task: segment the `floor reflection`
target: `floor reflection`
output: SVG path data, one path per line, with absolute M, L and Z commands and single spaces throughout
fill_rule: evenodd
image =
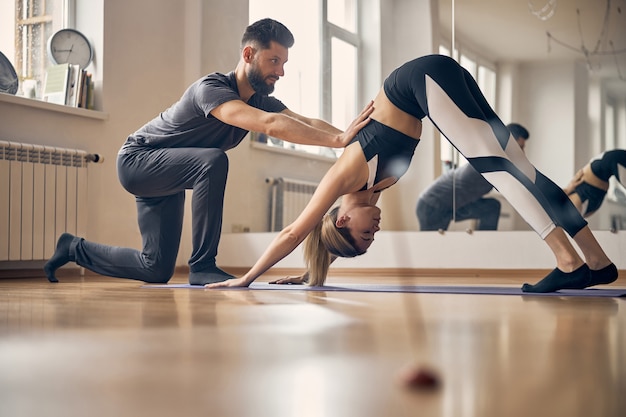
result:
M 149 289 L 121 280 L 89 278 L 53 284 L 37 280 L 0 280 L 0 400 L 0 415 L 95 416 L 113 415 L 258 416 L 404 416 L 423 415 L 459 417 L 519 416 L 626 416 L 626 315 L 623 299 L 597 298 L 347 292 L 174 289 Z M 443 384 L 439 390 L 428 393 L 406 390 L 395 383 L 398 371 L 410 364 L 428 364 L 440 373 Z

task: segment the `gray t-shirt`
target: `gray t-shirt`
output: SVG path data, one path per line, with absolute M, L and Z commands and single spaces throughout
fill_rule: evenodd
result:
M 124 147 L 140 145 L 155 148 L 171 148 L 188 147 L 219 148 L 225 151 L 238 145 L 249 131 L 222 122 L 211 115 L 211 111 L 223 103 L 233 100 L 242 100 L 239 95 L 234 71 L 227 74 L 212 73 L 196 81 L 188 88 L 177 102 L 128 137 Z M 286 109 L 285 105 L 276 98 L 254 94 L 246 104 L 265 111 L 278 113 Z
M 438 178 L 425 190 L 420 194 L 419 199 L 436 209 L 451 211 L 454 203 L 456 209 L 460 208 L 479 199 L 493 188 L 489 182 L 469 164 L 449 171 L 443 174 Z M 453 201 L 453 191 L 455 196 Z

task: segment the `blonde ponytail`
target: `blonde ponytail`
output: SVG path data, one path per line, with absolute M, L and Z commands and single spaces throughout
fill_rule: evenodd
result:
M 304 257 L 309 275 L 308 285 L 315 286 L 320 286 L 324 284 L 330 264 L 330 254 L 326 249 L 322 242 L 322 237 L 321 239 L 323 223 L 327 216 L 325 216 L 323 221 L 317 224 L 304 241 Z
M 338 257 L 354 257 L 363 253 L 357 250 L 347 228 L 338 229 L 336 226 L 338 207 L 334 207 L 309 234 L 305 240 L 304 245 L 304 257 L 306 265 L 308 269 L 309 277 L 308 285 L 315 286 L 322 286 L 325 282 L 331 261 L 331 254 Z

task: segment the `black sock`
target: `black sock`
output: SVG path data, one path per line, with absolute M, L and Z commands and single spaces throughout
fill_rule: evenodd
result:
M 189 277 L 189 283 L 192 285 L 203 285 L 225 281 L 226 280 L 235 278 L 235 277 L 227 273 L 216 266 L 212 266 L 201 271 L 195 272 L 190 272 Z
M 55 276 L 55 271 L 62 266 L 71 261 L 70 254 L 70 245 L 75 236 L 68 233 L 63 233 L 58 239 L 55 251 L 53 255 L 44 266 L 44 271 L 47 277 L 50 282 L 58 282 L 58 280 Z
M 591 276 L 590 282 L 589 286 L 604 284 L 609 284 L 615 281 L 618 277 L 618 272 L 617 267 L 612 262 L 611 264 L 599 270 L 590 270 Z
M 550 292 L 554 292 L 561 289 L 582 289 L 588 287 L 590 280 L 590 270 L 586 264 L 584 264 L 574 271 L 569 273 L 564 272 L 556 268 L 540 281 L 533 285 L 525 283 L 522 287 L 523 292 L 545 293 Z

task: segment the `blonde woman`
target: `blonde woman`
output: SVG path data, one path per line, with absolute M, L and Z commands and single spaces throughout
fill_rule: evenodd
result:
M 373 242 L 381 220 L 380 210 L 376 205 L 380 192 L 395 183 L 407 170 L 421 134 L 423 117 L 428 117 L 437 128 L 492 185 L 501 192 L 548 245 L 556 257 L 556 268 L 536 285 L 524 284 L 523 290 L 529 292 L 550 292 L 567 288 L 581 288 L 614 281 L 619 273 L 592 234 L 586 222 L 560 188 L 534 168 L 506 127 L 490 107 L 470 74 L 451 58 L 439 55 L 429 55 L 405 63 L 390 74 L 375 100 L 371 120 L 356 136 L 321 181 L 310 202 L 297 219 L 282 230 L 251 269 L 243 277 L 207 285 L 212 288 L 247 286 L 291 252 L 306 239 L 304 252 L 308 271 L 303 276 L 278 282 L 303 282 L 316 286 L 324 284 L 329 266 L 336 257 L 353 257 L 364 253 Z M 572 237 L 586 258 L 581 258 L 566 236 L 565 231 Z M 342 196 L 341 205 L 330 210 L 336 200 Z

